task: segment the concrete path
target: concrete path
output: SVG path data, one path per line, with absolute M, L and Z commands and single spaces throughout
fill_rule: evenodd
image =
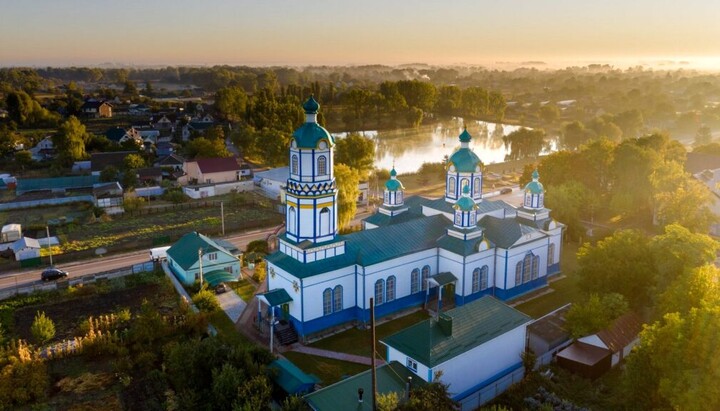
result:
M 215 296 L 220 306 L 234 324 L 241 316 L 247 305 L 245 301 L 235 292 L 232 290 Z
M 357 355 L 336 352 L 332 351 L 309 347 L 298 344 L 294 344 L 290 350 L 290 351 L 322 357 L 340 360 L 350 362 L 371 366 L 371 358 Z M 381 359 L 376 359 L 376 365 L 381 365 L 385 363 L 385 361 Z

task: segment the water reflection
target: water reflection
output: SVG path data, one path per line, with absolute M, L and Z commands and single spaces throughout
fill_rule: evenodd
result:
M 441 162 L 444 157 L 452 154 L 459 146 L 458 137 L 465 123 L 462 118 L 455 118 L 444 122 L 412 128 L 399 129 L 386 131 L 369 130 L 360 133 L 375 140 L 376 146 L 375 166 L 379 168 L 391 169 L 394 160 L 396 170 L 400 173 L 407 173 L 417 171 L 424 162 Z M 510 151 L 503 141 L 503 137 L 519 129 L 520 126 L 480 121 L 469 121 L 466 125 L 473 138 L 470 146 L 485 164 L 503 162 Z M 549 142 L 548 151 L 555 151 L 556 142 L 553 136 Z M 337 137 L 343 138 L 348 133 L 332 133 Z

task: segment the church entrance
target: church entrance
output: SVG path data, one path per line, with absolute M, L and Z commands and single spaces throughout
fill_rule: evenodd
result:
M 429 278 L 428 281 L 428 288 L 426 292 L 426 308 L 430 311 L 445 311 L 455 307 L 455 286 L 457 279 L 451 272 L 443 272 Z

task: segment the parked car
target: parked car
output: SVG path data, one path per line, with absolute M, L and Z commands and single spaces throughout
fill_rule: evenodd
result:
M 231 290 L 231 288 L 226 284 L 224 283 L 219 283 L 215 288 L 215 293 L 217 294 L 221 294 Z
M 511 188 L 505 187 L 507 188 L 504 188 L 500 190 L 500 194 L 508 194 L 512 192 L 512 188 Z
M 55 268 L 51 268 L 53 267 L 47 269 L 42 272 L 41 277 L 42 281 L 50 281 L 59 279 L 64 278 L 68 276 L 68 272 Z

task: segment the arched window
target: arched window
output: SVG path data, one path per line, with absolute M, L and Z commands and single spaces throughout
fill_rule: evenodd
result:
M 476 216 L 475 212 L 471 212 L 469 217 L 469 221 L 470 225 L 475 225 L 476 223 Z
M 384 301 L 389 302 L 394 300 L 396 295 L 396 277 L 394 276 L 389 276 L 386 282 L 386 297 Z
M 532 261 L 532 278 L 533 280 L 538 278 L 539 276 L 539 256 L 535 255 L 537 256 L 533 256 Z
M 548 247 L 548 255 L 547 259 L 548 263 L 548 266 L 550 266 L 554 264 L 555 245 L 554 243 L 550 243 Z
M 291 207 L 288 208 L 288 216 L 287 229 L 292 233 L 296 233 L 296 212 L 295 208 L 291 206 Z
M 540 194 L 539 195 L 539 201 L 538 206 L 539 208 L 543 208 L 544 206 L 544 194 L 542 193 Z
M 291 174 L 293 174 L 297 175 L 298 173 L 298 156 L 296 155 L 292 155 L 291 162 Z
M 447 194 L 450 195 L 454 195 L 456 190 L 456 181 L 455 177 L 449 177 L 448 181 L 448 185 Z
M 484 290 L 488 288 L 488 283 L 489 269 L 487 265 L 486 265 L 481 268 L 480 273 L 480 290 Z
M 343 290 L 342 286 L 338 285 L 333 290 L 333 312 L 338 312 L 342 310 L 343 308 Z
M 327 158 L 324 156 L 320 156 L 317 158 L 317 162 L 318 176 L 322 176 L 327 175 Z
M 389 191 L 385 191 L 384 196 L 384 203 L 389 204 L 390 200 L 390 195 Z
M 332 313 L 332 291 L 329 287 L 323 291 L 323 315 L 328 315 Z
M 481 193 L 481 179 L 479 178 L 475 178 L 474 181 L 474 186 L 473 195 L 475 196 L 479 196 Z
M 375 288 L 374 286 L 375 292 L 375 302 L 374 300 L 375 305 L 379 305 L 383 303 L 384 301 L 384 280 L 380 279 L 378 279 L 375 283 Z
M 515 284 L 516 286 L 522 284 L 522 280 L 523 262 L 519 261 L 516 266 L 515 280 Z
M 420 272 L 417 268 L 411 271 L 411 294 L 417 293 L 420 289 Z
M 422 283 L 422 291 L 426 290 L 428 286 L 427 281 L 430 275 L 430 267 L 431 266 L 427 265 L 423 267 L 422 271 L 422 275 L 421 279 Z
M 318 231 L 319 235 L 324 235 L 330 233 L 330 214 L 329 209 L 326 207 L 320 211 Z
M 532 254 L 528 253 L 525 257 L 523 261 L 523 275 L 522 282 L 525 283 L 531 280 L 531 276 Z
M 526 193 L 525 196 L 525 200 L 524 205 L 527 207 L 531 207 L 532 205 L 531 201 L 532 197 L 532 195 L 528 193 Z
M 401 191 L 397 191 L 396 194 L 396 202 L 399 203 L 403 202 L 403 192 Z
M 480 269 L 476 267 L 473 271 L 472 276 L 472 293 L 476 293 L 476 292 L 480 291 Z
M 462 214 L 459 210 L 455 212 L 455 219 L 454 224 L 460 226 L 462 223 Z
M 461 194 L 464 189 L 464 187 L 469 185 L 469 180 L 465 178 L 464 177 L 461 181 L 461 185 L 460 190 Z

